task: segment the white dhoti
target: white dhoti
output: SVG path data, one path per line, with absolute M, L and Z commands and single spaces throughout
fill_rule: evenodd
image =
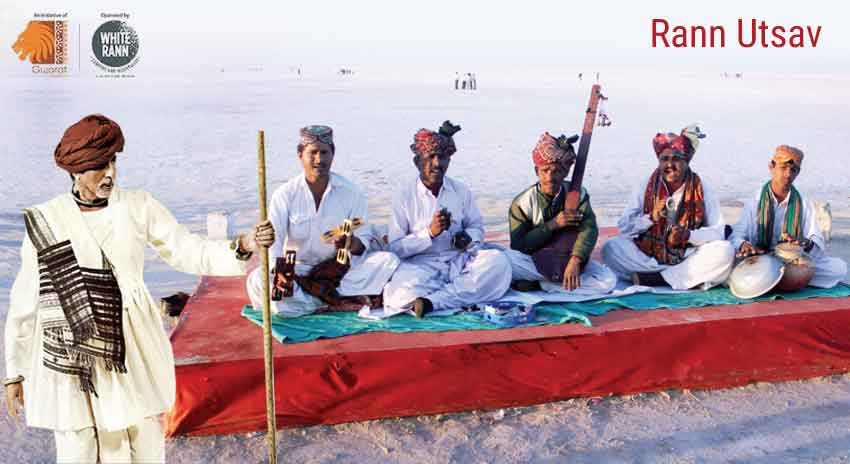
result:
M 386 285 L 384 293 L 384 305 L 389 308 L 402 308 L 412 303 L 416 298 L 423 297 L 431 300 L 434 310 L 453 309 L 498 299 L 508 290 L 511 280 L 511 264 L 503 252 L 493 249 L 459 253 L 454 259 L 424 255 L 417 255 L 403 261 L 399 266 L 390 282 Z
M 814 245 L 809 254 L 815 265 L 815 273 L 808 286 L 823 288 L 830 288 L 847 279 L 847 263 L 840 258 L 830 257 L 826 254 L 827 245 L 824 239 L 820 224 L 816 217 L 816 209 L 811 201 L 798 192 L 803 207 L 802 211 L 800 229 L 801 236 L 811 241 Z M 758 243 L 760 206 L 762 188 L 759 188 L 746 203 L 738 221 L 735 225 L 730 240 L 737 250 L 743 242 Z M 785 226 L 786 214 L 791 195 L 787 195 L 780 203 L 771 189 L 770 199 L 774 214 L 773 229 L 771 235 L 770 247 L 762 248 L 774 248 L 779 242 L 782 235 L 786 230 Z
M 630 280 L 633 273 L 645 273 L 660 272 L 665 281 L 675 290 L 685 290 L 700 286 L 705 290 L 725 282 L 733 267 L 735 254 L 734 248 L 728 241 L 722 240 L 711 241 L 694 248 L 681 263 L 674 265 L 659 264 L 654 257 L 647 255 L 639 249 L 631 237 L 617 236 L 607 240 L 602 249 L 603 262 L 621 278 Z
M 56 445 L 57 463 L 165 463 L 164 432 L 159 418 L 155 416 L 146 418 L 138 424 L 125 429 L 114 431 L 90 427 L 75 431 L 54 431 Z
M 385 285 L 399 265 L 399 258 L 391 252 L 380 251 L 369 253 L 363 258 L 353 257 L 351 268 L 346 272 L 337 289 L 338 293 L 342 296 L 375 295 L 381 294 Z M 286 317 L 293 317 L 312 313 L 319 308 L 328 306 L 323 301 L 303 291 L 298 284 L 293 284 L 293 297 L 287 297 L 279 301 L 270 301 L 271 311 Z M 252 306 L 256 308 L 262 308 L 263 287 L 261 277 L 262 269 L 256 268 L 249 276 L 247 282 L 247 289 Z M 295 271 L 300 275 L 306 274 L 310 269 L 306 267 Z
M 847 263 L 843 260 L 839 258 L 831 257 L 824 255 L 813 257 L 815 268 L 815 273 L 808 285 L 813 287 L 826 288 L 830 288 L 847 279 Z
M 580 287 L 571 291 L 564 288 L 562 283 L 551 282 L 544 278 L 538 271 L 531 256 L 517 250 L 509 249 L 504 251 L 511 264 L 513 280 L 522 280 L 539 281 L 543 291 L 554 293 L 567 293 L 582 296 L 600 295 L 611 292 L 615 288 L 617 281 L 617 277 L 611 269 L 601 263 L 591 260 L 587 263 L 580 275 Z

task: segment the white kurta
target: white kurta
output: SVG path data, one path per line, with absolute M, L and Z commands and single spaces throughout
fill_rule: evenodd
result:
M 206 275 L 240 275 L 245 273 L 245 262 L 237 260 L 227 241 L 211 241 L 191 233 L 177 222 L 168 210 L 146 192 L 114 189 L 107 209 L 90 220 L 107 229 L 97 231 L 96 238 L 70 194 L 61 195 L 40 208 L 51 225 L 62 224 L 70 237 L 76 258 L 82 267 L 101 268 L 101 248 L 112 264 L 124 305 L 123 320 L 127 373 L 123 374 L 106 370 L 98 363 L 94 369 L 93 381 L 98 397 L 80 391 L 78 377 L 58 373 L 43 366 L 42 333 L 38 308 L 39 294 L 39 274 L 36 251 L 29 237 L 25 236 L 21 249 L 22 265 L 12 288 L 5 330 L 6 371 L 8 376 L 23 375 L 26 418 L 29 426 L 64 431 L 74 431 L 93 426 L 110 431 L 125 429 L 140 423 L 146 418 L 169 411 L 175 399 L 174 359 L 169 341 L 163 328 L 158 306 L 143 282 L 145 246 L 150 245 L 169 264 L 178 271 Z
M 436 198 L 418 177 L 401 184 L 400 188 L 394 194 L 389 232 L 389 248 L 403 260 L 384 290 L 384 305 L 390 308 L 404 308 L 419 297 L 428 298 L 433 304 L 435 310 L 453 309 L 476 303 L 499 299 L 507 290 L 511 281 L 511 268 L 507 257 L 500 250 L 480 248 L 485 236 L 482 219 L 470 189 L 459 181 L 446 177 Z M 452 221 L 449 229 L 434 238 L 430 237 L 429 227 L 435 213 L 444 208 L 450 212 Z M 452 236 L 463 230 L 472 238 L 473 243 L 464 251 L 452 247 Z
M 352 255 L 350 268 L 343 278 L 337 290 L 341 296 L 370 295 L 381 294 L 385 285 L 397 267 L 399 260 L 393 253 L 382 251 L 370 251 L 372 228 L 368 226 L 368 212 L 366 195 L 354 183 L 335 173 L 331 173 L 330 181 L 323 195 L 318 209 L 303 174 L 291 179 L 276 189 L 270 201 L 269 218 L 275 230 L 275 244 L 270 250 L 270 266 L 274 266 L 276 258 L 282 256 L 284 250 L 296 250 L 296 275 L 306 275 L 314 265 L 334 256 L 336 251 L 333 243 L 325 243 L 321 238 L 321 234 L 336 227 L 346 219 L 361 218 L 365 223 L 352 234 L 359 238 L 367 250 L 360 256 Z M 291 317 L 307 314 L 327 305 L 319 299 L 307 294 L 295 283 L 293 296 L 279 301 L 271 301 L 271 310 L 284 316 Z M 254 308 L 261 308 L 263 292 L 261 274 L 259 267 L 250 274 L 247 284 L 248 293 Z
M 841 259 L 827 256 L 825 252 L 826 246 L 812 203 L 800 194 L 803 206 L 802 219 L 802 232 L 804 237 L 814 242 L 814 246 L 809 253 L 815 264 L 815 273 L 809 285 L 822 288 L 830 288 L 844 280 L 847 274 L 847 263 Z M 755 245 L 758 235 L 758 210 L 761 194 L 761 188 L 746 203 L 737 222 L 733 228 L 733 233 L 729 240 L 737 251 L 745 240 Z M 771 249 L 778 243 L 784 228 L 785 215 L 787 210 L 789 195 L 779 203 L 771 191 L 771 200 L 774 210 L 774 220 L 771 244 Z
M 606 241 L 602 249 L 603 262 L 622 278 L 630 280 L 632 273 L 660 272 L 665 281 L 674 289 L 680 290 L 690 289 L 700 285 L 704 290 L 723 283 L 731 272 L 734 260 L 734 250 L 729 242 L 725 240 L 725 224 L 719 202 L 708 184 L 702 179 L 705 208 L 704 227 L 690 231 L 689 243 L 693 246 L 686 249 L 685 260 L 676 265 L 666 265 L 658 263 L 654 257 L 647 255 L 637 247 L 633 239 L 653 226 L 649 215 L 644 213 L 644 197 L 647 180 L 640 184 L 634 189 L 623 215 L 617 223 L 621 234 Z M 674 207 L 678 208 L 684 193 L 684 185 L 673 193 Z

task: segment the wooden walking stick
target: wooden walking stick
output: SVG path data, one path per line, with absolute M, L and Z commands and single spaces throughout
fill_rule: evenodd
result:
M 270 464 L 276 464 L 276 428 L 274 375 L 270 303 L 269 268 L 268 247 L 261 247 L 260 251 L 262 275 L 267 277 L 262 279 L 263 283 L 263 324 L 266 392 L 267 424 L 267 436 Z M 260 219 L 261 223 L 267 220 L 267 205 L 264 142 L 264 133 L 261 129 L 258 133 L 258 175 L 259 187 Z

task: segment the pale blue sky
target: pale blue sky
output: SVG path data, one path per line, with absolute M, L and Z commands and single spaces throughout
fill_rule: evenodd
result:
M 463 63 L 473 66 L 501 65 L 558 64 L 627 66 L 674 62 L 685 69 L 731 69 L 806 72 L 850 72 L 850 11 L 844 2 L 814 0 L 803 2 L 753 1 L 653 1 L 643 2 L 524 0 L 519 2 L 426 0 L 417 2 L 380 0 L 338 1 L 281 1 L 193 2 L 150 0 L 143 2 L 122 2 L 122 9 L 112 8 L 120 2 L 90 1 L 0 1 L 0 70 L 18 69 L 19 63 L 9 48 L 34 12 L 68 11 L 73 22 L 80 25 L 84 63 L 90 53 L 86 46 L 94 29 L 102 20 L 98 17 L 102 7 L 131 13 L 130 22 L 139 33 L 145 66 L 151 69 L 185 64 L 192 68 L 262 64 L 269 68 L 316 64 L 364 66 L 411 66 L 431 64 L 449 68 Z M 735 41 L 738 17 L 763 19 L 772 25 L 823 25 L 817 49 L 740 49 Z M 726 29 L 727 48 L 711 50 L 689 49 L 651 49 L 651 18 L 662 17 L 676 24 L 723 25 Z

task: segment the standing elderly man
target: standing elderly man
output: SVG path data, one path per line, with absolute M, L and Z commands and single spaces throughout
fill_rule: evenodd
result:
M 276 242 L 282 244 L 270 250 L 270 261 L 274 262 L 286 250 L 294 250 L 296 254 L 295 280 L 292 284 L 293 294 L 278 301 L 271 301 L 273 311 L 283 316 L 294 317 L 350 301 L 375 302 L 365 297 L 378 297 L 400 262 L 394 254 L 384 251 L 370 252 L 372 230 L 368 225 L 368 212 L 366 195 L 353 182 L 331 171 L 335 153 L 332 128 L 314 125 L 301 128 L 297 152 L 304 173 L 291 179 L 276 189 L 270 201 L 269 216 L 276 232 Z M 322 239 L 323 233 L 333 230 L 347 219 L 360 219 L 363 225 L 354 230 L 350 246 L 350 267 L 336 262 L 337 250 L 345 245 L 345 237 L 340 237 L 331 243 Z M 251 273 L 247 283 L 249 296 L 254 307 L 261 308 L 263 289 L 261 272 L 259 268 Z M 282 279 L 281 273 L 272 271 L 271 279 L 275 275 Z M 279 286 L 285 282 L 273 282 Z
M 730 243 L 725 240 L 725 225 L 719 203 L 709 185 L 695 172 L 690 169 L 690 163 L 704 134 L 693 124 L 678 134 L 657 134 L 653 140 L 653 147 L 658 160 L 658 166 L 647 181 L 638 186 L 618 223 L 620 234 L 606 242 L 602 250 L 603 261 L 618 275 L 639 285 L 656 286 L 668 285 L 677 290 L 691 289 L 699 286 L 704 290 L 724 282 L 731 271 L 735 253 Z
M 800 244 L 814 261 L 815 273 L 808 285 L 815 287 L 831 288 L 844 279 L 847 273 L 847 264 L 839 258 L 828 257 L 825 253 L 825 242 L 812 204 L 792 185 L 801 171 L 804 154 L 800 149 L 781 144 L 776 150 L 768 166 L 772 178 L 762 186 L 746 204 L 738 221 L 733 228 L 731 241 L 739 257 L 744 257 L 767 252 L 773 250 L 778 243 L 789 241 Z
M 445 121 L 438 132 L 422 128 L 415 134 L 413 143 L 410 148 L 414 154 L 413 161 L 420 174 L 415 178 L 403 183 L 394 195 L 389 230 L 389 248 L 403 260 L 384 292 L 384 304 L 390 308 L 411 308 L 418 318 L 434 310 L 452 309 L 500 298 L 508 289 L 511 279 L 511 268 L 507 257 L 499 250 L 482 248 L 484 233 L 482 218 L 469 188 L 460 181 L 446 176 L 451 157 L 457 150 L 452 136 L 461 128 Z
M 575 291 L 598 294 L 608 293 L 615 287 L 617 279 L 611 270 L 589 258 L 598 239 L 598 228 L 587 190 L 582 186 L 578 208 L 574 210 L 565 210 L 565 199 L 572 183 L 565 180 L 576 157 L 572 144 L 576 140 L 562 136 L 557 139 L 546 132 L 540 136 L 532 152 L 532 159 L 538 182 L 521 193 L 513 200 L 509 210 L 510 248 L 506 253 L 510 260 L 513 271 L 513 288 L 522 291 L 543 289 L 550 292 Z M 563 282 L 549 282 L 538 270 L 531 256 L 552 241 L 558 230 L 575 230 L 577 237 L 564 272 Z
M 24 211 L 26 231 L 21 250 L 22 265 L 11 291 L 10 308 L 5 328 L 6 358 L 6 396 L 9 413 L 16 418 L 19 406 L 25 405 L 27 425 L 54 430 L 58 462 L 164 462 L 164 436 L 158 415 L 170 410 L 175 398 L 174 358 L 155 303 L 142 280 L 146 245 L 152 246 L 163 259 L 178 271 L 209 275 L 240 275 L 245 273 L 246 261 L 257 245 L 271 246 L 275 235 L 269 222 L 258 224 L 252 237 L 241 236 L 231 242 L 208 240 L 190 232 L 147 192 L 117 188 L 116 153 L 123 151 L 124 137 L 117 123 L 101 115 L 89 115 L 66 130 L 54 153 L 55 163 L 71 175 L 72 191 Z

